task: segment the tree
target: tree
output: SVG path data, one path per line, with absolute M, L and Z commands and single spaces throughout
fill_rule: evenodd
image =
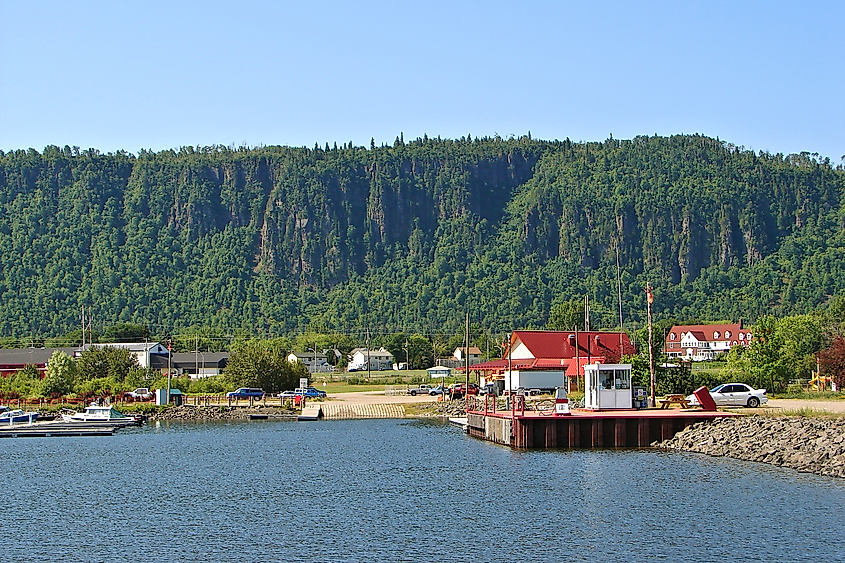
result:
M 232 351 L 225 373 L 225 380 L 231 387 L 254 387 L 261 388 L 267 393 L 276 393 L 297 387 L 299 378 L 308 377 L 308 372 L 305 366 L 298 362 L 292 363 L 287 360 L 287 351 L 269 341 L 252 340 L 239 343 Z
M 98 339 L 102 342 L 109 343 L 136 342 L 142 342 L 150 339 L 150 334 L 147 326 L 125 323 L 121 323 L 106 328 Z
M 52 353 L 46 371 L 46 376 L 43 381 L 43 394 L 48 397 L 54 395 L 66 395 L 72 393 L 78 372 L 77 365 L 73 358 L 58 349 Z
M 830 347 L 818 353 L 818 357 L 822 374 L 832 377 L 837 389 L 841 390 L 845 388 L 845 337 L 840 336 L 835 338 Z
M 132 370 L 139 367 L 137 360 L 126 348 L 104 347 L 94 347 L 82 353 L 78 360 L 78 379 L 82 382 L 95 379 L 110 379 L 115 382 L 122 382 Z
M 584 329 L 584 312 L 583 307 L 578 301 L 563 301 L 552 305 L 547 326 L 547 330 L 570 331 Z

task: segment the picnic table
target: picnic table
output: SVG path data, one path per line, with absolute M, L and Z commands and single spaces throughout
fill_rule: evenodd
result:
M 681 408 L 689 408 L 690 402 L 686 399 L 684 395 L 678 394 L 667 394 L 664 398 L 659 400 L 661 409 L 665 409 L 669 408 L 672 404 L 677 404 L 681 406 Z

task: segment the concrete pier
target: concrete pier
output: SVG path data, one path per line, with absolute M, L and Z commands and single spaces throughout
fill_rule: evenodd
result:
M 499 411 L 495 412 L 467 411 L 467 431 L 472 436 L 521 449 L 540 448 L 586 448 L 645 447 L 656 441 L 672 438 L 676 433 L 693 424 L 719 417 L 738 416 L 732 413 L 691 410 L 686 411 L 658 409 L 627 411 L 592 411 L 576 410 L 566 416 L 530 411 Z

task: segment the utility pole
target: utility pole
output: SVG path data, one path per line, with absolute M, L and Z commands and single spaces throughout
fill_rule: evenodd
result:
M 467 310 L 466 315 L 466 323 L 465 346 L 465 376 L 466 374 L 465 382 L 464 395 L 468 401 L 469 383 L 469 313 Z
M 653 348 L 652 306 L 654 301 L 653 288 L 648 281 L 646 285 L 647 303 L 648 337 L 649 357 L 651 406 L 653 409 L 656 405 L 656 382 L 654 361 Z
M 616 271 L 618 295 L 619 314 L 620 328 L 619 347 L 620 359 L 623 353 L 622 334 L 624 332 L 622 299 L 620 266 L 619 259 L 619 253 L 618 240 L 617 242 L 615 251 L 616 255 Z
M 370 347 L 370 338 L 369 327 L 366 333 L 366 353 L 368 373 L 367 374 L 367 379 L 369 380 L 371 376 L 371 370 Z

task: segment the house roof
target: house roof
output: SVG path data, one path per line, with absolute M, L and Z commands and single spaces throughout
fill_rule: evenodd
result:
M 377 350 L 375 349 L 369 349 L 369 356 L 387 356 L 392 357 L 392 354 L 388 351 L 382 348 Z M 368 349 L 364 348 L 355 348 L 350 352 L 350 356 L 354 356 L 356 353 L 360 353 L 365 356 L 367 356 Z
M 44 365 L 48 362 L 54 351 L 59 351 L 63 352 L 72 358 L 78 350 L 77 348 L 26 348 L 24 349 L 6 349 L 0 350 L 0 365 L 6 366 L 29 365 Z
M 106 347 L 127 349 L 132 352 L 146 352 L 160 346 L 160 342 L 137 342 L 135 343 L 95 343 L 90 345 L 91 347 L 100 348 Z
M 534 358 L 572 358 L 584 356 L 591 357 L 605 356 L 614 361 L 623 355 L 633 355 L 636 351 L 627 334 L 623 332 L 608 332 L 596 331 L 582 332 L 564 331 L 514 331 L 510 344 L 513 348 L 519 341 L 526 347 Z M 502 358 L 507 359 L 508 351 L 506 350 Z
M 481 351 L 478 347 L 472 346 L 470 346 L 469 349 L 468 354 L 471 355 L 481 355 Z M 462 353 L 466 351 L 466 347 L 459 347 L 456 349 L 456 353 L 458 351 L 462 352 Z

